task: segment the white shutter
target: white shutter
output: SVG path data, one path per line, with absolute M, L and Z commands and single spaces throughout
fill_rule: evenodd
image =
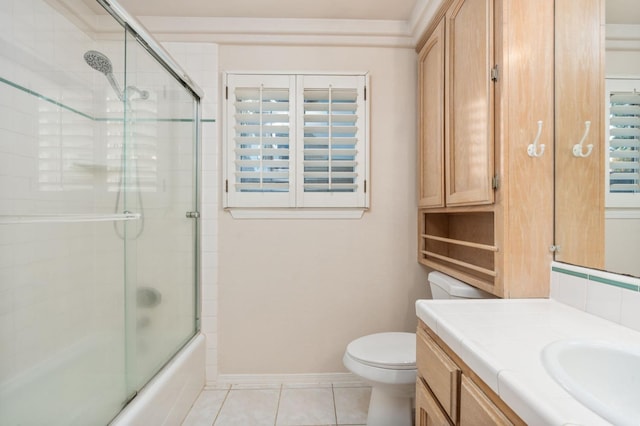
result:
M 607 169 L 607 207 L 640 207 L 640 92 L 640 80 L 608 79 L 606 83 L 607 89 L 606 104 L 608 163 Z
M 367 114 L 365 96 L 366 76 L 315 76 L 303 75 L 298 77 L 297 137 L 300 165 L 297 175 L 298 200 L 296 204 L 300 207 L 359 207 L 363 208 L 368 206 L 365 186 L 367 175 L 366 159 L 368 154 L 367 133 Z
M 228 98 L 226 104 L 226 175 L 227 207 L 289 207 L 295 204 L 294 174 L 295 170 L 295 151 L 292 145 L 292 137 L 295 123 L 293 119 L 294 87 L 294 77 L 286 75 L 230 75 L 227 76 Z

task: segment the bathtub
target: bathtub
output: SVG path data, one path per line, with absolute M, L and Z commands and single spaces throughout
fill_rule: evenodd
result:
M 180 425 L 204 386 L 205 380 L 205 338 L 203 334 L 198 334 L 159 372 L 117 416 L 109 425 L 114 426 L 119 426 Z

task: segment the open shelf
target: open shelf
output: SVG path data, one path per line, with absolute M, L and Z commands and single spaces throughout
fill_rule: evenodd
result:
M 419 262 L 427 266 L 453 276 L 492 293 L 494 288 L 497 276 L 495 256 L 498 251 L 495 239 L 494 211 L 434 212 L 422 209 L 419 213 L 420 228 L 419 247 Z

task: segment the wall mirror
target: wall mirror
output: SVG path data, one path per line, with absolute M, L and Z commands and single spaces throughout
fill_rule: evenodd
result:
M 555 259 L 562 262 L 640 277 L 640 10 L 637 0 L 556 0 L 556 146 L 555 159 L 556 186 Z

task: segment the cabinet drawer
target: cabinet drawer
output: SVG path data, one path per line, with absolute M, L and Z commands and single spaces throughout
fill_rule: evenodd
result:
M 431 393 L 423 383 L 422 379 L 418 378 L 416 386 L 416 417 L 415 422 L 416 426 L 453 426 L 446 415 L 442 410 Z
M 497 425 L 502 426 L 513 425 L 498 408 L 489 399 L 471 380 L 463 374 L 461 379 L 460 412 L 460 426 L 468 425 L 473 426 L 492 426 Z
M 417 334 L 417 368 L 420 376 L 424 378 L 427 384 L 445 411 L 455 424 L 457 423 L 459 386 L 461 371 L 457 365 L 450 359 L 430 336 L 422 329 L 418 327 Z

